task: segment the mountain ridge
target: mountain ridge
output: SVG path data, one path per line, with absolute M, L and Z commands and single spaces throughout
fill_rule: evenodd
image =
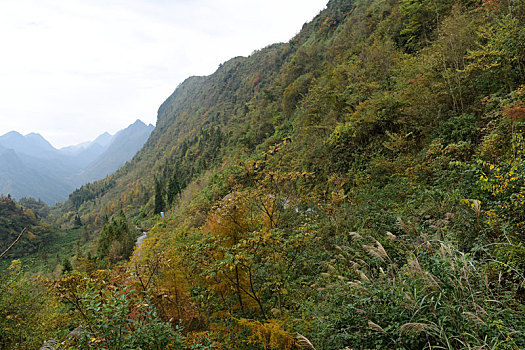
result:
M 11 194 L 14 198 L 31 197 L 39 198 L 50 204 L 65 200 L 75 188 L 88 182 L 100 179 L 116 170 L 127 160 L 132 157 L 138 148 L 144 143 L 154 127 L 145 124 L 138 119 L 134 123 L 112 135 L 106 132 L 100 135 L 92 141 L 57 149 L 50 144 L 44 137 L 37 133 L 30 133 L 25 136 L 15 131 L 8 132 L 0 137 L 0 145 L 3 156 L 0 161 L 4 180 L 0 182 L 0 193 Z M 125 143 L 122 139 L 127 137 L 131 138 L 125 147 L 112 146 L 113 141 L 120 139 L 119 144 Z M 41 177 L 42 187 L 38 184 Z M 123 130 L 128 130 L 121 137 Z
M 82 337 L 64 340 L 65 347 L 110 347 L 114 344 L 150 348 L 154 340 L 144 338 L 150 333 L 176 348 L 259 349 L 525 349 L 524 241 L 525 211 L 525 2 L 514 0 L 333 0 L 288 43 L 272 45 L 248 56 L 227 61 L 209 76 L 188 78 L 159 107 L 157 126 L 141 150 L 114 174 L 76 189 L 64 204 L 53 209 L 57 224 L 67 229 L 83 225 L 83 238 L 58 271 L 48 288 L 64 306 L 67 329 L 79 325 Z M 66 326 L 56 323 L 56 311 L 49 316 L 50 334 L 68 334 Z M 133 227 L 147 234 L 140 247 L 133 247 Z M 27 316 L 35 313 L 17 294 L 5 303 L 15 300 Z M 10 332 L 11 344 L 20 344 L 19 328 Z M 70 296 L 80 295 L 89 302 L 72 305 Z M 10 318 L 0 317 L 0 325 L 10 325 Z M 31 322 L 41 327 L 40 316 Z M 159 315 L 160 319 L 147 319 L 147 315 Z M 27 334 L 26 343 L 36 338 Z

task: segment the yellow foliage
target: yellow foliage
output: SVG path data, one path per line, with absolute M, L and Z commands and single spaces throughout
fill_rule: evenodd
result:
M 245 319 L 241 319 L 237 321 L 241 326 L 249 329 L 253 335 L 247 340 L 251 344 L 262 345 L 266 349 L 278 349 L 287 350 L 298 349 L 295 339 L 290 333 L 285 330 L 282 321 L 274 319 L 267 320 L 263 323 L 255 320 Z
M 15 259 L 14 261 L 13 259 L 8 269 L 8 270 L 14 273 L 16 273 L 20 271 L 21 269 L 21 261 L 19 259 Z
M 184 324 L 190 324 L 191 320 L 197 317 L 197 313 L 190 297 L 191 284 L 190 280 L 191 276 L 182 264 L 183 252 L 180 251 L 176 242 L 177 237 L 177 233 L 158 224 L 149 231 L 141 246 L 136 250 L 129 264 L 128 268 L 133 274 L 136 279 L 136 284 L 142 289 L 146 290 L 150 289 L 153 294 L 157 297 L 157 305 L 161 308 L 167 317 L 178 320 Z

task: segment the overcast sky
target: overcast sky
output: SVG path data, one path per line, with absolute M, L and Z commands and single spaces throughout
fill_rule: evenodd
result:
M 155 125 L 157 108 L 186 77 L 193 75 L 208 75 L 214 72 L 220 63 L 239 55 L 246 56 L 255 50 L 276 42 L 286 42 L 300 30 L 303 23 L 309 21 L 325 7 L 327 0 L 72 0 L 0 0 L 0 136 L 12 130 L 25 134 L 32 132 L 40 133 L 56 147 L 76 144 L 93 139 L 105 131 L 112 133 L 129 125 L 138 119 Z

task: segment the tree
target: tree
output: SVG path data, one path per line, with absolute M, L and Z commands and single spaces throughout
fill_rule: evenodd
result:
M 123 285 L 123 281 L 114 282 L 108 279 L 108 275 L 94 273 L 90 275 L 77 273 L 73 273 L 58 280 L 47 282 L 50 288 L 62 302 L 75 310 L 75 321 L 83 325 L 78 329 L 78 337 L 68 339 L 67 349 L 72 346 L 84 349 L 163 349 L 168 348 L 185 349 L 184 340 L 181 327 L 172 328 L 170 323 L 160 318 L 154 305 L 141 294 L 137 293 L 128 285 Z M 120 276 L 110 276 L 116 279 Z
M 195 246 L 189 248 L 192 266 L 206 278 L 205 283 L 224 299 L 230 299 L 232 309 L 240 309 L 242 315 L 257 310 L 260 318 L 265 319 L 269 317 L 269 312 L 272 308 L 282 310 L 287 307 L 289 291 L 295 283 L 296 270 L 301 264 L 305 249 L 314 238 L 314 228 L 297 212 L 299 201 L 296 183 L 301 181 L 309 174 L 292 172 L 279 172 L 268 170 L 252 174 L 255 181 L 252 187 L 234 190 L 217 203 L 209 213 L 207 223 L 203 228 L 204 238 Z
M 74 226 L 76 227 L 80 227 L 82 226 L 82 222 L 80 216 L 77 214 L 76 213 L 74 220 Z
M 31 277 L 26 274 L 20 260 L 13 260 L 10 266 L 5 269 L 0 266 L 0 349 L 39 349 L 44 341 L 57 337 L 59 332 L 56 325 L 62 325 L 65 320 L 55 300 L 40 282 L 39 278 Z
M 72 265 L 69 259 L 70 258 L 66 258 L 68 257 L 64 258 L 63 263 L 62 274 L 64 274 L 72 271 L 73 269 Z
M 181 191 L 180 183 L 179 183 L 177 170 L 176 169 L 173 173 L 172 177 L 171 177 L 168 185 L 167 198 L 168 205 L 172 205 L 177 195 L 180 195 Z
M 160 212 L 164 211 L 165 205 L 164 195 L 165 193 L 162 182 L 158 179 L 156 179 L 155 182 L 155 195 L 154 208 L 154 212 L 155 214 L 159 214 Z
M 119 216 L 111 219 L 111 222 L 105 225 L 98 242 L 97 251 L 98 257 L 102 259 L 108 258 L 110 262 L 114 263 L 121 260 L 128 259 L 131 254 L 132 254 L 135 242 L 135 237 L 131 229 L 122 210 Z

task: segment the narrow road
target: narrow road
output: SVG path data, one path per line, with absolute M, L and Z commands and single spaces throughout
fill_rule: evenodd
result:
M 137 248 L 140 247 L 140 246 L 145 238 L 147 237 L 147 232 L 145 231 L 143 231 L 141 235 L 137 238 L 136 242 L 136 246 Z

